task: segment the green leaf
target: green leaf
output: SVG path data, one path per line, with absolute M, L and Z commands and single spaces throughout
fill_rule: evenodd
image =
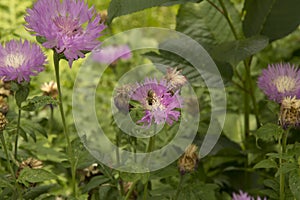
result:
M 40 108 L 44 107 L 44 106 L 52 104 L 53 105 L 57 105 L 58 103 L 58 101 L 49 96 L 36 96 L 31 99 L 29 99 L 25 102 L 23 102 L 27 104 L 21 107 L 23 108 L 20 109 L 27 111 L 34 111 L 39 109 Z
M 182 4 L 188 2 L 199 2 L 202 0 L 112 0 L 110 3 L 108 10 L 108 18 L 107 22 L 110 24 L 114 18 L 120 16 L 128 14 L 149 8 L 159 6 L 169 6 L 177 4 Z
M 32 169 L 28 167 L 27 167 L 23 169 L 22 169 L 18 178 L 18 182 L 25 184 L 27 184 L 27 182 L 32 183 L 36 183 L 46 181 L 46 180 L 57 179 L 57 177 L 53 174 L 43 169 Z
M 110 179 L 107 178 L 102 176 L 96 176 L 92 178 L 87 185 L 85 185 L 82 189 L 82 193 L 85 193 L 99 186 L 104 183 L 108 182 Z
M 295 199 L 298 200 L 300 200 L 300 170 L 298 169 L 296 170 L 295 170 L 291 172 L 290 171 L 289 178 L 289 186 L 293 194 Z
M 263 181 L 264 185 L 274 190 L 275 191 L 279 191 L 280 186 L 279 185 L 278 181 L 277 181 L 273 179 L 267 179 Z
M 255 135 L 257 138 L 258 139 L 262 139 L 264 141 L 269 142 L 273 142 L 275 138 L 276 141 L 279 138 L 282 131 L 282 129 L 278 125 L 270 123 L 267 124 L 261 127 L 256 131 Z
M 235 40 L 234 36 L 230 28 L 228 23 L 225 18 L 218 10 L 214 8 L 206 1 L 199 4 L 188 3 L 181 6 L 178 12 L 176 23 L 176 30 L 187 35 L 191 37 L 197 41 L 205 47 L 218 44 L 229 41 Z M 211 1 L 220 8 L 220 6 L 217 0 L 213 0 Z
M 183 186 L 179 196 L 178 199 L 185 200 L 199 199 L 204 200 L 215 200 L 217 199 L 215 195 L 216 191 L 218 188 L 218 186 L 214 184 L 207 184 L 203 183 L 199 182 L 201 183 L 186 184 Z
M 45 193 L 46 193 L 56 185 L 42 185 L 44 186 L 39 186 L 31 188 L 28 189 L 23 196 L 23 197 L 25 200 L 36 199 L 36 197 L 37 197 Z
M 287 35 L 293 31 L 298 27 L 300 23 L 299 6 L 299 1 L 297 0 L 246 0 L 244 6 L 244 10 L 246 14 L 243 23 L 243 29 L 246 36 L 249 37 L 260 34 L 264 35 L 269 37 L 271 41 L 282 38 Z
M 211 56 L 216 60 L 230 63 L 234 66 L 238 64 L 241 61 L 260 51 L 265 48 L 268 44 L 268 38 L 264 36 L 256 36 L 242 40 L 239 40 L 231 42 L 226 42 L 216 46 L 212 48 L 211 52 Z
M 298 168 L 298 165 L 295 163 L 284 162 L 275 175 L 275 177 L 279 176 L 281 174 L 279 173 L 287 174 L 287 173 L 292 171 Z
M 253 167 L 254 169 L 263 168 L 268 168 L 266 169 L 271 168 L 277 168 L 277 164 L 274 160 L 268 159 L 264 159 L 266 160 L 262 160 Z
M 23 102 L 27 99 L 29 92 L 29 84 L 27 83 L 21 83 L 23 84 L 19 84 L 19 86 L 17 90 L 16 92 L 15 90 L 15 97 L 16 103 L 20 109 L 22 102 Z

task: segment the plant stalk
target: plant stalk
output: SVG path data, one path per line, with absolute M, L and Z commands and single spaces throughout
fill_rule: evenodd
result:
M 12 167 L 10 159 L 7 148 L 4 136 L 3 133 L 4 135 L 3 131 L 0 131 L 0 137 L 3 148 L 6 156 L 7 160 L 8 167 L 11 173 L 13 178 L 16 179 L 16 176 Z
M 15 149 L 14 156 L 17 161 L 18 159 L 17 160 L 18 153 L 18 140 L 20 128 L 21 114 L 21 110 L 19 107 L 18 114 L 17 128 L 16 133 L 15 143 L 15 147 L 14 151 Z
M 76 198 L 77 197 L 77 193 L 76 176 L 76 168 L 77 162 L 75 161 L 74 152 L 72 148 L 72 147 L 69 135 L 67 128 L 64 112 L 62 96 L 60 81 L 59 66 L 59 62 L 60 60 L 59 55 L 54 49 L 53 53 L 53 57 L 55 70 L 56 81 L 57 83 L 58 92 L 59 108 L 63 125 L 64 133 L 64 135 L 67 141 L 67 150 L 69 158 L 70 166 L 71 164 L 72 188 L 73 194 Z
M 174 200 L 177 200 L 179 196 L 181 188 L 183 181 L 183 176 L 185 176 L 180 174 L 180 178 L 177 188 L 176 194 Z
M 289 130 L 285 130 L 283 133 L 282 137 L 283 138 L 279 139 L 279 144 L 281 147 L 281 155 L 279 159 L 280 167 L 281 168 L 284 161 L 282 158 L 282 157 L 286 152 L 286 147 L 288 134 Z M 284 200 L 285 198 L 285 175 L 282 171 L 281 169 L 280 176 L 280 200 Z M 280 141 L 281 139 L 282 141 L 282 142 Z

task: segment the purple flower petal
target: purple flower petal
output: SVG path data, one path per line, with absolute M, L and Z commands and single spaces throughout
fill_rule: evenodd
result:
M 101 48 L 99 51 L 95 51 L 92 56 L 95 61 L 106 64 L 110 64 L 119 59 L 127 60 L 131 58 L 132 56 L 130 48 L 126 45 L 120 45 L 118 46 L 110 46 Z
M 30 82 L 30 76 L 36 76 L 40 72 L 44 70 L 44 65 L 46 62 L 46 58 L 38 45 L 29 42 L 25 40 L 23 44 L 22 41 L 12 40 L 6 43 L 5 47 L 0 45 L 0 77 L 4 77 L 3 81 L 16 81 L 19 83 L 23 81 Z
M 85 56 L 83 51 L 91 51 L 101 43 L 96 39 L 101 36 L 101 31 L 105 30 L 105 25 L 100 24 L 100 17 L 93 8 L 88 8 L 88 5 L 82 0 L 63 0 L 62 2 L 59 0 L 38 0 L 34 5 L 32 9 L 27 9 L 27 15 L 25 19 L 27 23 L 25 27 L 35 35 L 44 37 L 47 41 L 42 45 L 47 48 L 55 49 L 57 53 L 63 53 L 68 60 L 71 68 L 73 61 Z
M 295 97 L 300 98 L 300 72 L 295 66 L 288 63 L 282 63 L 278 64 L 269 65 L 267 69 L 263 69 L 262 74 L 258 79 L 258 85 L 264 92 L 268 97 L 269 99 L 274 101 L 278 103 L 282 103 L 281 102 L 284 98 L 289 96 L 292 97 L 297 96 Z

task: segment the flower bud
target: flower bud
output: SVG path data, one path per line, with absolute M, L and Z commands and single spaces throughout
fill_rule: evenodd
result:
M 281 103 L 280 114 L 278 122 L 283 128 L 283 129 L 287 129 L 289 127 L 295 127 L 299 126 L 300 122 L 300 100 L 295 97 L 285 97 Z
M 187 172 L 193 172 L 196 168 L 199 160 L 197 152 L 197 146 L 193 144 L 190 144 L 186 149 L 184 154 L 182 155 L 178 161 L 178 164 L 179 170 L 182 175 L 186 173 Z

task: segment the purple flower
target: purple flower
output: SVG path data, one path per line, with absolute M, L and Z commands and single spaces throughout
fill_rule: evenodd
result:
M 44 70 L 44 66 L 43 66 L 46 62 L 46 58 L 38 45 L 29 42 L 25 40 L 23 44 L 22 41 L 10 40 L 12 41 L 7 42 L 5 46 L 0 45 L 0 77 L 4 77 L 3 81 L 16 81 L 19 83 L 23 81 L 30 82 L 30 76 L 36 76 L 40 72 Z
M 32 9 L 27 9 L 28 14 L 25 18 L 27 23 L 25 27 L 30 31 L 34 33 L 34 35 L 43 37 L 47 40 L 42 45 L 47 48 L 55 49 L 57 53 L 63 53 L 68 60 L 71 68 L 72 62 L 80 57 L 83 59 L 85 51 L 90 51 L 101 43 L 96 39 L 100 36 L 101 31 L 106 27 L 102 24 L 100 24 L 100 17 L 93 8 L 88 8 L 88 5 L 82 0 L 63 0 L 62 2 L 59 0 L 38 0 Z
M 173 94 L 168 90 L 168 86 L 166 80 L 163 80 L 158 83 L 156 79 L 146 79 L 143 84 L 138 84 L 136 89 L 132 95 L 131 99 L 135 100 L 141 103 L 141 104 L 144 109 L 144 116 L 137 123 L 143 123 L 150 126 L 154 119 L 154 123 L 159 124 L 166 122 L 170 125 L 172 125 L 173 121 L 178 121 L 180 114 L 181 113 L 175 109 L 181 108 L 181 99 L 178 93 L 178 91 Z
M 129 60 L 132 56 L 130 48 L 126 45 L 120 45 L 118 46 L 109 46 L 101 48 L 99 51 L 94 51 L 93 55 L 93 59 L 98 62 L 106 64 L 110 64 L 118 60 L 119 59 Z
M 295 97 L 300 98 L 300 72 L 295 66 L 288 63 L 282 63 L 278 64 L 273 64 L 268 66 L 268 69 L 263 69 L 262 74 L 258 79 L 258 85 L 264 92 L 268 97 L 269 99 L 274 101 L 278 103 L 282 103 L 281 102 L 284 98 L 289 96 L 292 97 L 297 96 Z
M 255 200 L 255 198 L 250 196 L 250 195 L 247 194 L 247 193 L 240 190 L 239 193 L 233 193 L 233 195 L 232 200 Z M 265 197 L 262 199 L 259 197 L 257 197 L 257 200 L 266 200 L 268 199 Z

